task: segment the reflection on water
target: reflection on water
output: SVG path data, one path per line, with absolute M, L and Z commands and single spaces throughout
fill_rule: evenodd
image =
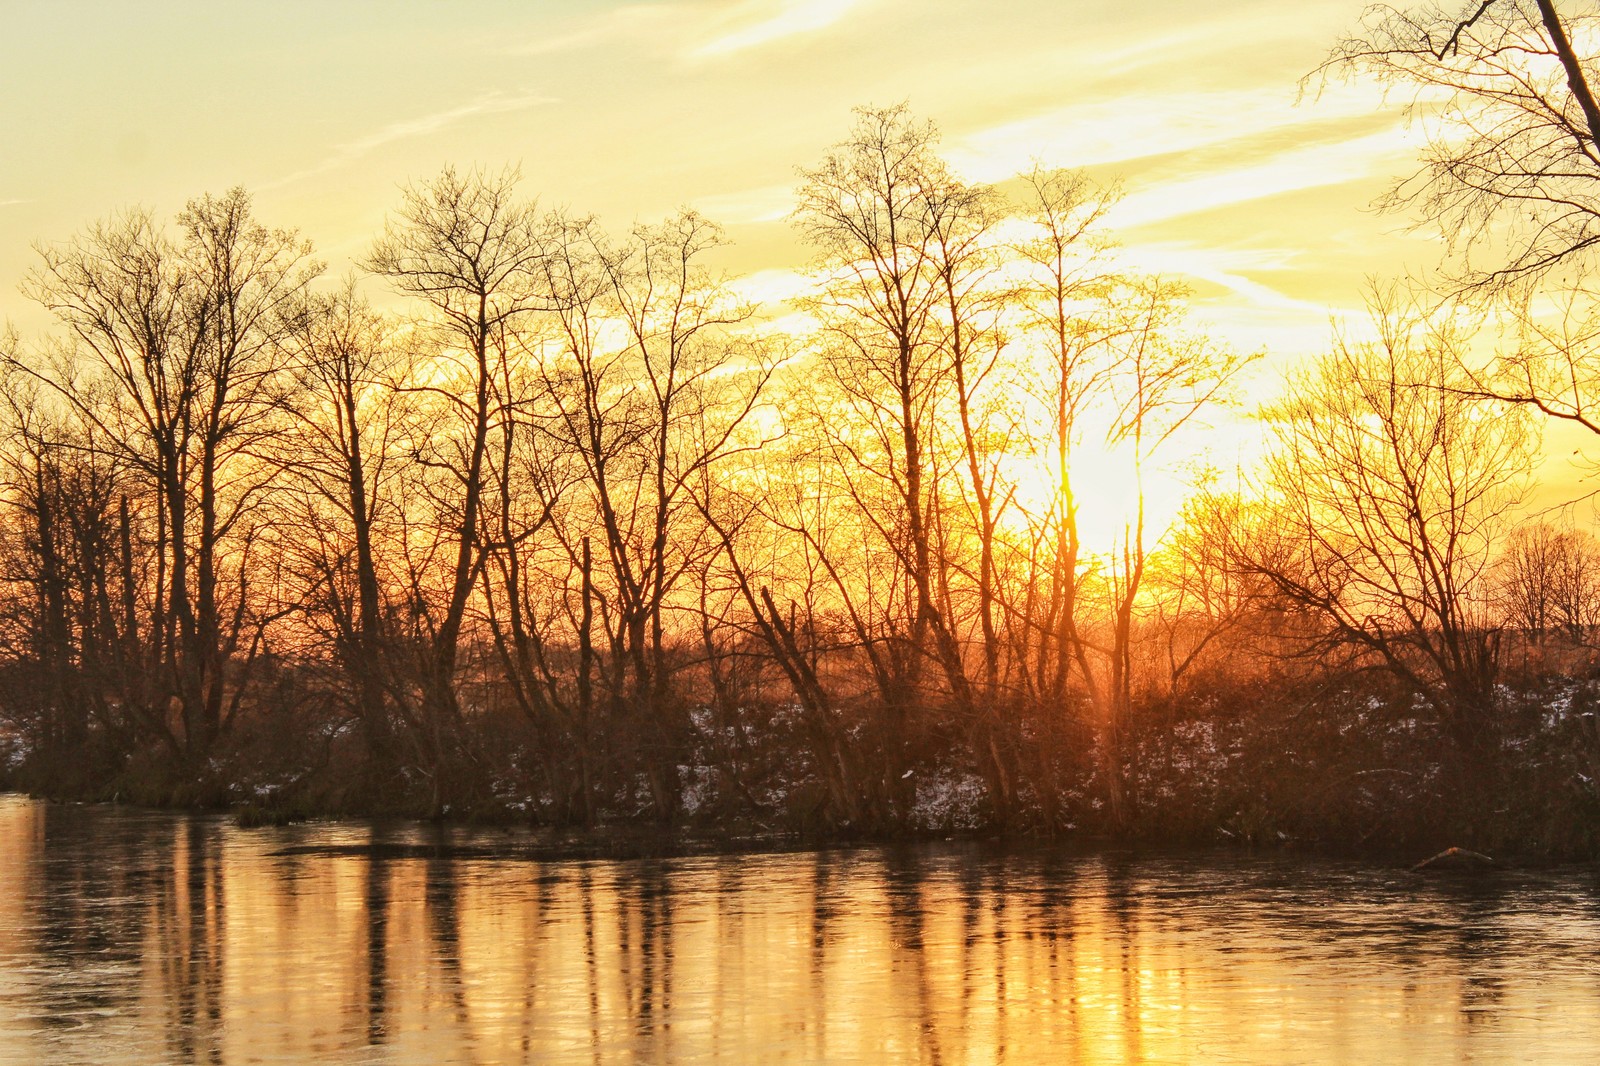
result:
M 1589 1062 L 1600 1048 L 1600 884 L 1577 872 L 1427 879 L 1356 864 L 1274 858 L 1145 859 L 940 847 L 642 861 L 556 863 L 368 854 L 352 845 L 492 843 L 497 834 L 410 826 L 318 825 L 242 832 L 221 818 L 60 806 L 0 795 L 0 1063 L 777 1063 Z

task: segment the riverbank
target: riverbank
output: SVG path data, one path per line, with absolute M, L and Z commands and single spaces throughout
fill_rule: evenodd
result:
M 1222 856 L 1295 857 L 1361 862 L 1416 875 L 1481 875 L 1498 871 L 1546 869 L 1597 862 L 1597 856 L 1512 848 L 1489 855 L 1453 844 L 1431 853 L 1421 850 L 1433 845 L 1296 838 L 1278 832 L 1260 839 L 1242 839 L 1224 830 L 1201 840 L 1160 834 L 1074 832 L 1052 836 L 1035 831 L 996 832 L 977 828 L 947 834 L 913 829 L 891 834 L 841 831 L 803 834 L 748 826 L 609 824 L 585 828 L 541 826 L 510 818 L 450 817 L 418 818 L 392 814 L 309 813 L 252 807 L 181 807 L 52 798 L 0 788 L 0 799 L 7 796 L 64 807 L 157 815 L 195 814 L 215 818 L 241 830 L 316 832 L 320 828 L 371 833 L 362 843 L 289 843 L 273 852 L 284 857 L 359 858 L 374 861 L 429 860 L 535 863 L 690 859 L 700 857 L 818 853 L 842 850 L 952 847 L 999 856 L 1032 853 L 1086 856 L 1116 854 L 1129 858 L 1210 861 Z
M 1463 755 L 1435 721 L 1411 704 L 1370 688 L 1290 693 L 1281 688 L 1143 707 L 1123 753 L 1127 807 L 1120 822 L 1106 808 L 1103 761 L 1085 735 L 1068 736 L 1056 760 L 1013 787 L 1004 808 L 969 747 L 938 742 L 946 727 L 935 714 L 902 756 L 909 769 L 891 781 L 873 778 L 860 786 L 879 801 L 856 818 L 841 817 L 811 754 L 791 732 L 757 734 L 736 763 L 711 738 L 687 747 L 667 819 L 644 777 L 611 785 L 588 824 L 572 816 L 574 805 L 543 788 L 530 742 L 510 722 L 486 720 L 470 766 L 459 767 L 449 800 L 413 764 L 380 771 L 348 730 L 239 731 L 198 773 L 180 774 L 157 751 L 121 755 L 89 735 L 75 760 L 44 761 L 16 740 L 0 737 L 0 786 L 62 801 L 113 802 L 157 808 L 226 810 L 245 828 L 329 817 L 398 818 L 497 827 L 537 827 L 561 839 L 573 856 L 664 855 L 938 839 L 1083 841 L 1112 846 L 1246 846 L 1417 861 L 1455 846 L 1513 863 L 1600 859 L 1600 742 L 1591 683 L 1553 679 L 1502 690 L 1494 727 L 1479 750 Z

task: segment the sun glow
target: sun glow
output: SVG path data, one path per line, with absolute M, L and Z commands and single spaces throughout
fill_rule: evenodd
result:
M 1230 482 L 1249 475 L 1260 458 L 1260 427 L 1233 419 L 1189 434 L 1174 444 L 1171 454 L 1139 464 L 1130 445 L 1112 446 L 1097 438 L 1077 443 L 1068 462 L 1066 491 L 1055 456 L 1018 455 L 1005 462 L 1003 477 L 1012 493 L 1006 524 L 1014 538 L 1036 537 L 1055 529 L 1066 507 L 1071 506 L 1084 556 L 1094 562 L 1119 565 L 1123 551 L 1141 541 L 1146 552 L 1155 550 L 1175 526 L 1198 485 L 1215 480 Z

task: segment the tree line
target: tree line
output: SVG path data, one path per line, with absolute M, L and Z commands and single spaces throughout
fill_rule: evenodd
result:
M 448 170 L 410 187 L 351 278 L 330 282 L 301 235 L 260 222 L 245 191 L 195 198 L 174 220 L 128 209 L 40 251 L 24 290 L 59 323 L 48 338 L 5 339 L 0 714 L 10 781 L 54 794 L 306 809 L 518 816 L 550 824 L 686 820 L 831 832 L 984 825 L 1000 829 L 1322 834 L 1364 840 L 1467 825 L 1525 834 L 1529 819 L 1493 815 L 1535 783 L 1540 833 L 1566 833 L 1593 813 L 1600 744 L 1587 687 L 1600 608 L 1600 543 L 1585 528 L 1526 517 L 1540 414 L 1587 420 L 1592 388 L 1581 282 L 1552 318 L 1550 269 L 1581 263 L 1587 237 L 1565 213 L 1504 268 L 1460 277 L 1444 303 L 1398 286 L 1374 291 L 1371 328 L 1340 335 L 1261 412 L 1273 441 L 1260 470 L 1200 478 L 1172 529 L 1152 515 L 1145 486 L 1239 396 L 1248 356 L 1194 328 L 1184 287 L 1123 268 L 1102 222 L 1116 194 L 1072 172 L 1037 170 L 995 187 L 963 181 L 939 156 L 937 131 L 902 108 L 859 109 L 847 137 L 801 175 L 794 221 L 817 258 L 782 318 L 712 268 L 723 232 L 692 210 L 621 234 L 524 197 L 514 171 Z M 1543 86 L 1577 139 L 1594 136 L 1559 42 L 1547 81 L 1493 70 L 1506 34 L 1570 29 L 1541 5 L 1502 2 L 1370 23 L 1330 66 L 1422 82 L 1475 56 L 1454 103 L 1547 121 L 1506 94 Z M 1466 161 L 1429 160 L 1424 212 L 1482 216 L 1513 198 L 1467 176 L 1488 148 L 1441 140 Z M 1134 490 L 1108 541 L 1086 537 L 1084 517 L 1110 508 L 1083 473 L 1115 454 Z M 1492 303 L 1519 322 L 1493 367 L 1471 356 L 1475 328 Z

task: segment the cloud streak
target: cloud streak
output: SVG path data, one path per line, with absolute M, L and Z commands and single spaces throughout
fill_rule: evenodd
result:
M 795 193 L 793 184 L 782 184 L 756 188 L 729 193 L 704 196 L 695 200 L 694 205 L 701 213 L 724 224 L 750 224 L 780 222 L 788 218 L 795 209 Z
M 739 3 L 711 5 L 682 2 L 633 3 L 601 12 L 569 25 L 568 30 L 507 49 L 507 54 L 523 56 L 548 56 L 627 43 L 693 63 L 720 58 L 832 27 L 869 0 L 743 0 Z
M 458 124 L 482 116 L 519 111 L 554 102 L 553 97 L 531 94 L 509 95 L 494 91 L 454 108 L 391 123 L 367 135 L 337 146 L 333 152 L 319 163 L 258 186 L 262 190 L 274 189 L 340 169 L 381 148 L 396 142 L 431 135 Z
M 1041 158 L 1047 165 L 1080 167 L 1125 163 L 1172 153 L 1193 151 L 1276 131 L 1318 125 L 1375 113 L 1382 101 L 1380 90 L 1362 84 L 1327 91 L 1316 103 L 1295 107 L 1292 92 L 1254 89 L 1224 89 L 1181 95 L 1154 93 L 1122 96 L 1064 107 L 982 129 L 965 137 L 948 153 L 953 163 L 973 180 L 998 181 L 1028 168 L 1032 159 Z
M 1109 212 L 1105 222 L 1110 229 L 1121 231 L 1274 196 L 1360 180 L 1393 170 L 1395 162 L 1415 152 L 1413 134 L 1399 121 L 1376 132 L 1332 143 L 1287 149 L 1256 162 L 1173 181 L 1156 181 L 1125 197 Z
M 674 36 L 680 32 L 679 27 L 690 15 L 692 9 L 680 3 L 634 3 L 590 14 L 567 23 L 568 29 L 505 50 L 505 54 L 521 56 L 548 56 L 603 47 L 633 38 L 649 40 L 663 35 Z
M 778 0 L 751 0 L 737 7 L 728 19 L 736 25 L 686 52 L 689 59 L 702 59 L 728 55 L 797 35 L 825 29 L 837 23 L 861 4 L 862 0 Z

